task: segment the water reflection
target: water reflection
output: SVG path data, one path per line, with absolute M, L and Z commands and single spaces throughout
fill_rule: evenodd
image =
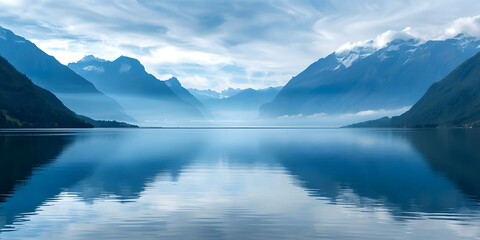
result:
M 0 214 L 3 218 L 3 223 L 0 221 L 0 228 L 8 224 L 12 224 L 16 217 L 24 213 L 32 212 L 46 199 L 42 196 L 49 193 L 50 189 L 44 189 L 41 191 L 36 190 L 30 194 L 42 198 L 39 202 L 34 199 L 30 198 L 15 197 L 21 193 L 22 184 L 27 184 L 32 179 L 29 179 L 35 169 L 44 167 L 52 162 L 72 140 L 69 136 L 60 135 L 56 136 L 39 134 L 35 136 L 15 135 L 8 134 L 11 136 L 0 136 L 0 201 L 5 202 L 9 196 L 14 199 L 19 199 L 12 204 L 2 203 L 0 210 Z M 55 195 L 61 191 L 55 191 Z
M 93 130 L 74 132 L 0 134 L 2 188 L 0 194 L 4 196 L 0 205 L 0 236 L 9 239 L 49 239 L 53 238 L 84 239 L 98 238 L 107 239 L 156 239 L 160 237 L 174 239 L 237 239 L 247 236 L 251 239 L 290 239 L 294 238 L 309 239 L 327 238 L 384 239 L 395 235 L 405 240 L 428 236 L 437 239 L 474 239 L 480 237 L 479 174 L 480 150 L 478 146 L 480 135 L 477 131 L 437 131 L 378 130 L 266 129 L 235 130 L 169 129 L 159 130 L 139 129 L 135 130 Z
M 188 165 L 195 158 L 202 146 L 201 136 L 191 138 L 186 134 L 179 133 L 174 135 L 158 135 L 157 133 L 145 131 L 139 131 L 137 132 L 131 132 L 127 134 L 118 132 L 109 137 L 99 138 L 93 137 L 80 144 L 74 146 L 66 152 L 64 158 L 73 159 L 78 159 L 79 154 L 84 156 L 85 160 L 93 164 L 90 175 L 73 187 L 68 190 L 77 194 L 86 200 L 90 201 L 107 196 L 112 196 L 117 199 L 126 201 L 138 198 L 148 184 L 152 182 L 158 174 L 168 175 L 170 180 L 174 181 L 178 178 L 182 168 Z M 86 157 L 84 153 L 85 149 L 95 149 L 91 154 Z M 98 146 L 103 146 L 104 150 L 97 150 Z
M 41 136 L 33 138 L 29 136 L 22 136 L 12 137 L 0 136 L 0 201 L 4 201 L 6 196 L 12 193 L 17 183 L 28 179 L 35 168 L 46 164 L 54 160 L 54 159 L 71 140 L 64 136 L 57 137 L 47 136 Z
M 459 189 L 478 201 L 480 201 L 480 131 L 471 129 L 467 130 L 458 129 L 454 130 L 426 131 L 409 133 L 409 140 L 418 151 L 435 171 L 438 171 L 448 178 L 457 185 Z
M 2 179 L 2 190 L 0 196 L 5 196 L 0 207 L 0 216 L 4 217 L 0 224 L 0 228 L 10 228 L 15 221 L 23 222 L 25 215 L 36 214 L 37 208 L 49 200 L 54 200 L 64 191 L 72 192 L 81 197 L 88 202 L 92 202 L 96 199 L 112 196 L 120 200 L 137 199 L 148 183 L 152 181 L 156 175 L 163 172 L 168 173 L 172 181 L 178 177 L 181 168 L 192 160 L 195 154 L 201 146 L 199 139 L 189 139 L 184 136 L 178 135 L 165 138 L 146 133 L 131 133 L 127 134 L 123 131 L 95 131 L 90 133 L 80 132 L 61 132 L 56 134 L 46 135 L 42 132 L 24 133 L 9 133 L 1 138 L 2 153 L 0 175 Z
M 477 134 L 459 135 L 434 131 L 386 131 L 382 130 L 374 131 L 346 130 L 342 132 L 335 131 L 325 132 L 321 137 L 310 135 L 300 138 L 278 138 L 274 141 L 269 141 L 266 145 L 276 157 L 299 181 L 301 186 L 307 189 L 312 196 L 325 197 L 335 202 L 349 201 L 343 198 L 345 193 L 352 192 L 362 198 L 357 200 L 359 205 L 378 203 L 385 205 L 396 215 L 408 217 L 413 213 L 429 213 L 452 212 L 468 209 L 477 209 L 478 205 L 458 190 L 467 191 L 473 194 L 480 188 L 478 178 L 480 171 L 478 154 L 480 149 L 472 147 L 479 139 Z M 428 164 L 445 173 L 452 181 L 440 176 L 429 168 Z M 436 135 L 446 134 L 454 144 Z M 423 156 L 413 149 L 412 145 L 425 155 L 426 162 Z M 305 141 L 305 137 L 313 138 Z M 436 154 L 428 154 L 429 150 Z

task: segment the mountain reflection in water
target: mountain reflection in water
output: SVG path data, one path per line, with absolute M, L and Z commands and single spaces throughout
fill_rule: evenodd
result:
M 410 239 L 429 236 L 439 239 L 457 238 L 472 239 L 480 237 L 480 147 L 480 132 L 476 130 L 363 130 L 333 129 L 162 129 L 98 130 L 71 131 L 9 131 L 0 133 L 0 179 L 0 238 L 12 239 L 64 237 L 71 239 L 88 239 L 92 237 L 126 239 L 137 237 L 145 239 L 167 238 L 198 239 L 210 238 L 233 239 L 244 236 L 254 239 L 274 238 L 285 239 L 295 237 L 304 239 L 333 238 L 380 239 L 393 236 Z

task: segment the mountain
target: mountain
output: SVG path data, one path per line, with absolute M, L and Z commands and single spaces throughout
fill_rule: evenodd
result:
M 204 117 L 208 118 L 212 118 L 212 115 L 208 109 L 193 95 L 186 89 L 182 86 L 180 82 L 176 77 L 173 77 L 168 80 L 165 81 L 165 84 L 178 96 L 185 102 L 195 107 L 199 110 L 200 110 Z
M 143 65 L 136 59 L 128 57 L 122 56 L 113 61 L 108 61 L 96 58 L 92 56 L 88 56 L 76 63 L 71 63 L 68 65 L 72 70 L 93 83 L 96 87 L 110 96 L 124 106 L 127 112 L 141 122 L 149 122 L 149 124 L 160 123 L 164 123 L 170 121 L 186 121 L 204 119 L 204 117 L 199 109 L 181 98 L 172 91 L 164 81 L 160 81 L 154 76 L 146 71 Z
M 1 56 L 0 59 L 0 128 L 87 128 L 93 126 L 79 119 L 76 114 L 63 105 L 61 101 L 48 91 L 35 85 L 24 75 L 19 72 Z
M 281 89 L 281 87 L 272 87 L 264 89 L 250 89 L 239 90 L 238 93 L 234 94 L 229 97 L 219 98 L 211 98 L 202 101 L 212 112 L 213 116 L 217 119 L 244 120 L 250 120 L 258 118 L 258 113 L 260 106 L 274 99 Z
M 103 119 L 129 121 L 135 121 L 127 115 L 119 104 L 99 91 L 89 82 L 59 62 L 53 57 L 48 55 L 31 42 L 21 37 L 6 29 L 0 27 L 0 54 L 10 62 L 17 70 L 26 75 L 37 85 L 53 93 L 69 108 L 79 114 L 98 119 Z
M 480 53 L 478 53 L 457 68 L 442 80 L 432 85 L 421 99 L 408 111 L 400 116 L 391 118 L 384 118 L 364 123 L 352 125 L 351 127 L 480 127 Z
M 273 101 L 261 107 L 260 117 L 273 118 L 288 115 L 336 114 L 355 113 L 370 110 L 388 110 L 411 106 L 422 96 L 431 84 L 440 80 L 460 64 L 479 51 L 480 41 L 474 38 L 463 35 L 459 35 L 451 39 L 422 42 L 416 39 L 397 39 L 390 42 L 384 47 L 377 49 L 368 45 L 356 47 L 352 49 L 330 54 L 314 63 L 298 75 L 291 79 Z
M 236 88 L 229 88 L 218 92 L 214 90 L 209 89 L 205 89 L 203 90 L 191 88 L 187 90 L 199 100 L 203 102 L 204 101 L 213 99 L 217 99 L 228 98 L 232 96 L 237 94 L 242 91 L 242 89 Z

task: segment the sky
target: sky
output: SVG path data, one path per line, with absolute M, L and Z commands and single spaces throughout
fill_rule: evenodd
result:
M 164 80 L 172 76 L 177 76 L 184 86 L 190 88 L 222 90 L 228 88 L 260 88 L 283 85 L 313 62 L 339 49 L 346 49 L 366 40 L 375 39 L 378 46 L 390 38 L 407 34 L 426 39 L 437 39 L 465 31 L 480 35 L 480 0 L 341 0 L 203 0 L 178 0 L 174 1 L 142 0 L 119 0 L 115 1 L 97 0 L 66 1 L 62 0 L 0 0 L 0 25 L 30 40 L 65 64 L 78 61 L 84 56 L 91 54 L 104 59 L 113 60 L 122 55 L 139 59 L 149 72 Z

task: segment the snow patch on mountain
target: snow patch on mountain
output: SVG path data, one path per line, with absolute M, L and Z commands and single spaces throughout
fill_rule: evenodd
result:
M 475 44 L 477 45 L 477 48 L 480 48 L 480 40 L 475 37 L 462 33 L 454 37 L 453 39 L 457 41 L 456 45 L 461 47 L 463 48 L 470 47 Z
M 4 30 L 0 30 L 0 39 L 7 40 L 6 37 L 6 31 Z
M 386 50 L 387 52 L 394 51 L 398 51 L 400 49 L 400 45 L 390 45 L 392 46 L 388 46 Z
M 103 67 L 99 67 L 91 65 L 87 66 L 81 69 L 83 70 L 91 72 L 105 72 L 105 69 Z
M 127 72 L 131 70 L 131 65 L 124 63 L 122 63 L 122 64 L 119 71 L 122 73 L 123 73 Z
M 370 41 L 362 45 L 359 44 L 355 46 L 349 46 L 339 50 L 335 53 L 337 60 L 340 64 L 334 69 L 336 70 L 343 66 L 347 68 L 348 68 L 356 61 L 364 58 L 367 57 L 376 51 L 376 49 L 370 45 L 371 41 Z
M 359 58 L 359 55 L 357 54 L 352 54 L 348 56 L 343 59 L 341 59 L 341 62 L 346 68 L 350 67 L 353 63 L 354 62 Z

